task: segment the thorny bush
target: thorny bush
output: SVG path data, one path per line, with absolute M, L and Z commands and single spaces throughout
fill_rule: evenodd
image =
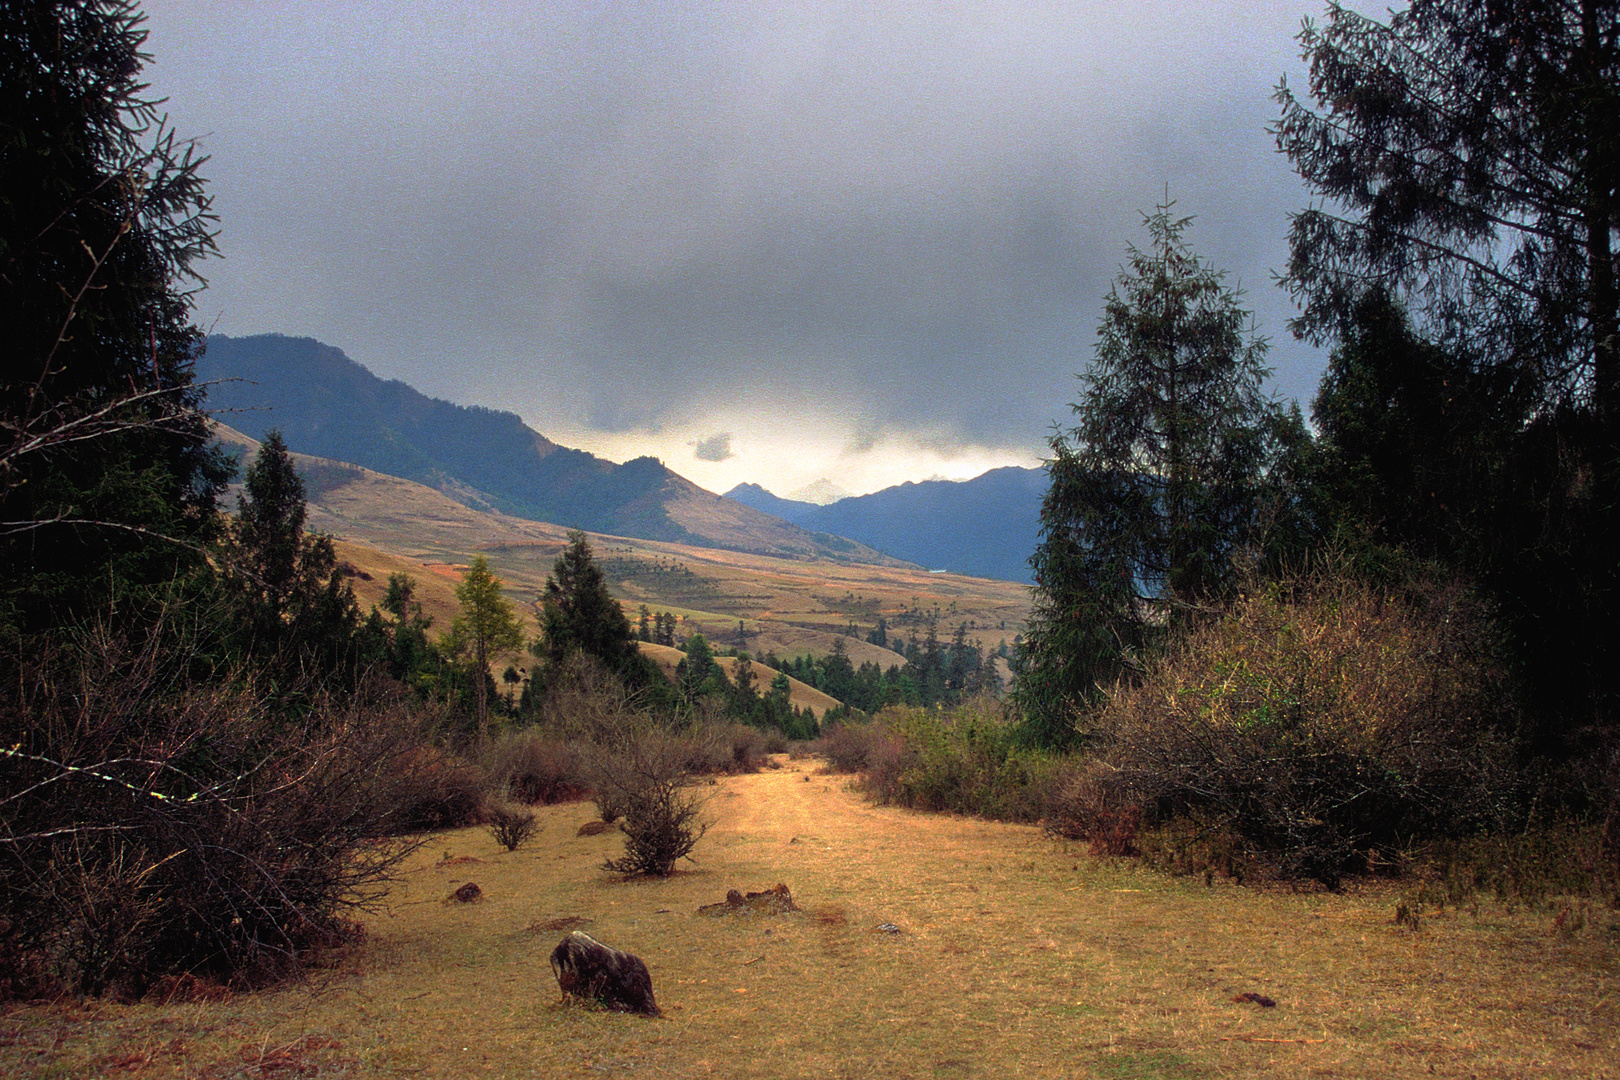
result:
M 1139 683 L 1117 687 L 1101 711 L 1098 756 L 1129 801 L 1161 813 L 1193 810 L 1214 815 L 1287 877 L 1316 878 L 1331 886 L 1372 857 L 1391 859 L 1407 839 L 1499 827 L 1511 812 L 1515 788 L 1509 752 L 1512 719 L 1488 610 L 1455 583 L 1400 598 L 1337 576 L 1289 585 L 1274 585 L 1240 601 L 1226 618 L 1190 634 L 1179 646 L 1149 662 Z
M 0 920 L 7 924 L 0 988 L 16 996 L 57 990 L 138 996 L 165 978 L 188 973 L 242 985 L 273 981 L 298 971 L 303 957 L 355 930 L 343 914 L 378 902 L 411 843 L 388 839 L 416 777 L 413 754 L 421 728 L 408 703 L 379 687 L 367 687 L 344 703 L 311 693 L 271 692 L 246 681 L 196 688 L 184 676 L 189 658 L 169 634 L 153 634 L 141 645 L 92 631 L 72 647 L 46 646 L 18 671 L 23 676 L 0 705 Z

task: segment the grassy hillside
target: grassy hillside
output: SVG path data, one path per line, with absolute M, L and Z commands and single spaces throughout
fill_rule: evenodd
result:
M 753 653 L 825 655 L 842 636 L 853 663 L 901 664 L 903 657 L 863 640 L 882 618 L 893 637 L 920 638 L 932 618 L 943 641 L 962 623 L 969 624 L 969 639 L 990 650 L 1019 634 L 1028 611 L 1028 588 L 1012 582 L 930 572 L 906 565 L 887 566 L 777 557 L 593 533 L 593 546 L 611 590 L 634 623 L 640 606 L 677 615 L 681 638 L 702 632 L 721 652 L 735 645 Z M 474 555 L 483 554 L 505 583 L 507 595 L 535 626 L 535 605 L 555 559 L 568 544 L 567 531 L 559 526 L 471 508 L 432 488 L 356 466 L 293 454 L 307 488 L 309 528 L 339 537 L 340 556 L 365 575 L 353 578 L 364 610 L 382 598 L 389 572 L 406 571 L 419 581 L 425 606 L 441 632 L 455 612 L 453 587 Z M 240 434 L 222 428 L 221 439 L 250 451 L 254 444 Z

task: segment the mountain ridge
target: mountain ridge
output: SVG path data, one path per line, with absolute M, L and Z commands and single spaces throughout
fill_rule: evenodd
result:
M 728 497 L 807 528 L 849 537 L 898 558 L 926 567 L 1029 584 L 1034 580 L 1027 561 L 1039 543 L 1040 508 L 1047 486 L 1045 469 L 1007 466 L 964 481 L 935 480 L 909 481 L 865 495 L 850 497 L 825 505 L 780 498 L 756 483 L 739 484 L 725 493 Z
M 516 414 L 479 406 L 463 406 L 424 395 L 400 380 L 384 380 L 336 348 L 313 339 L 275 334 L 238 338 L 212 334 L 195 367 L 196 382 L 209 385 L 208 408 L 254 440 L 279 427 L 290 449 L 424 484 L 467 506 L 596 532 L 775 555 L 883 565 L 901 561 L 856 541 L 802 527 L 706 490 L 647 455 L 618 464 L 558 444 L 526 426 Z

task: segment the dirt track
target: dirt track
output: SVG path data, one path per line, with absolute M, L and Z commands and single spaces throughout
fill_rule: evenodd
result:
M 595 814 L 591 803 L 540 808 L 543 832 L 512 854 L 481 828 L 433 835 L 390 897 L 391 912 L 367 918 L 370 941 L 302 986 L 218 1003 L 36 1007 L 0 1017 L 0 1075 L 239 1078 L 288 1075 L 466 1077 L 872 1077 L 1615 1076 L 1618 1059 L 1615 952 L 1595 936 L 1552 950 L 1534 922 L 1435 916 L 1417 936 L 1391 924 L 1389 895 L 1297 896 L 1164 877 L 1132 864 L 1097 861 L 1032 829 L 872 806 L 806 761 L 708 786 L 710 830 L 681 872 L 666 880 L 625 880 L 600 868 L 623 850 L 618 834 L 576 835 Z M 571 925 L 647 959 L 664 1019 L 649 1020 L 562 1004 L 546 956 Z M 786 882 L 804 910 L 783 916 L 700 916 L 731 889 L 757 889 Z M 469 879 L 484 890 L 479 904 L 446 902 Z M 1253 991 L 1278 1001 L 1270 1010 L 1232 1000 Z

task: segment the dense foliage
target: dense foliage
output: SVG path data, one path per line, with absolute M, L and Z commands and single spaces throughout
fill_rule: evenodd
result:
M 1441 561 L 1486 589 L 1510 632 L 1517 674 L 1532 701 L 1528 750 L 1558 757 L 1591 753 L 1615 729 L 1615 689 L 1608 668 L 1620 643 L 1613 617 L 1620 543 L 1620 303 L 1616 288 L 1620 214 L 1620 7 L 1605 1 L 1502 3 L 1419 0 L 1380 22 L 1333 4 L 1324 22 L 1308 24 L 1299 38 L 1311 75 L 1306 95 L 1281 85 L 1275 138 L 1319 201 L 1294 217 L 1285 283 L 1304 306 L 1295 331 L 1337 348 L 1317 406 L 1333 525 Z
M 0 325 L 6 328 L 6 359 L 0 370 L 0 629 L 10 638 L 93 612 L 200 565 L 226 467 L 212 450 L 190 370 L 202 335 L 190 324 L 191 286 L 201 285 L 198 263 L 214 251 L 214 221 L 195 149 L 168 129 L 139 75 L 144 64 L 142 18 L 132 3 L 31 0 L 0 5 L 0 241 Z
M 1031 561 L 1036 576 L 1035 603 L 1021 654 L 1018 698 L 1036 740 L 1063 746 L 1074 736 L 1074 715 L 1163 634 L 1230 596 L 1243 558 L 1252 560 L 1277 495 L 1272 484 L 1285 425 L 1301 425 L 1261 395 L 1266 344 L 1248 330 L 1252 319 L 1218 272 L 1198 258 L 1184 240 L 1191 218 L 1174 218 L 1167 203 L 1145 218 L 1152 246 L 1146 251 L 1129 248 L 1129 265 L 1107 298 L 1095 358 L 1084 375 L 1085 393 L 1073 407 L 1077 426 L 1051 439 L 1050 486 L 1041 510 L 1042 541 Z

